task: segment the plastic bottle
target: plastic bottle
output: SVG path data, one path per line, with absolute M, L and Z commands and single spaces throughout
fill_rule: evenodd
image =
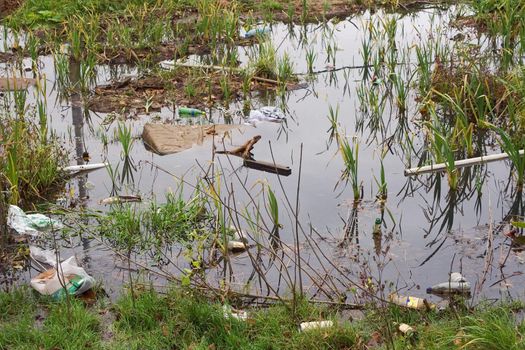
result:
M 373 230 L 373 234 L 376 235 L 380 235 L 381 233 L 381 226 L 382 220 L 380 218 L 376 218 L 375 221 Z
M 253 37 L 257 35 L 261 35 L 266 33 L 269 32 L 269 28 L 267 27 L 261 27 L 257 28 L 254 28 L 246 32 L 245 33 L 242 37 L 245 38 L 249 38 Z
M 73 295 L 81 288 L 84 282 L 84 280 L 81 276 L 75 275 L 69 281 L 64 288 L 60 288 L 59 290 L 52 294 L 52 298 L 55 300 L 61 300 L 65 298 L 66 294 Z
M 333 321 L 327 320 L 329 321 L 320 321 L 304 322 L 300 324 L 300 330 L 304 332 L 305 331 L 307 331 L 315 329 L 328 328 L 333 327 Z
M 181 107 L 178 109 L 179 115 L 189 115 L 193 116 L 200 115 L 204 115 L 205 113 L 205 112 L 195 108 Z
M 391 293 L 388 299 L 393 303 L 402 306 L 410 308 L 422 310 L 425 309 L 434 309 L 435 305 L 431 304 L 425 299 L 416 297 L 400 295 L 396 293 Z
M 454 281 L 447 282 L 443 282 L 435 285 L 426 289 L 427 293 L 438 294 L 470 294 L 470 283 L 466 281 L 462 281 L 458 282 Z

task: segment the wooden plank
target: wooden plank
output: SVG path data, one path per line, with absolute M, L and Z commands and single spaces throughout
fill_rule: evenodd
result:
M 245 167 L 250 168 L 257 170 L 268 172 L 284 176 L 289 176 L 291 173 L 291 169 L 287 166 L 285 166 L 268 162 L 252 160 L 253 159 L 244 159 L 243 164 Z

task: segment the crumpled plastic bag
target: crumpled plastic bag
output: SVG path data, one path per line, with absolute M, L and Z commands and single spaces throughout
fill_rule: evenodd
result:
M 31 246 L 29 247 L 30 251 L 30 256 L 35 260 L 41 263 L 49 265 L 56 267 L 57 263 L 56 262 L 56 255 L 53 251 L 49 250 L 46 250 L 35 246 Z
M 42 214 L 27 214 L 20 208 L 13 205 L 9 206 L 7 223 L 9 227 L 15 230 L 18 234 L 25 235 L 38 236 L 47 231 L 54 229 L 60 229 L 64 227 L 59 221 L 52 219 Z
M 247 122 L 252 124 L 263 121 L 274 122 L 279 123 L 285 120 L 284 114 L 280 108 L 270 106 L 266 106 L 256 110 L 251 110 L 247 119 Z
M 61 263 L 57 273 L 56 267 L 43 272 L 31 279 L 30 283 L 33 288 L 43 295 L 51 295 L 56 300 L 61 300 L 65 298 L 66 294 L 73 295 L 79 295 L 91 289 L 95 284 L 95 280 L 81 267 L 79 267 L 74 256 L 72 256 Z

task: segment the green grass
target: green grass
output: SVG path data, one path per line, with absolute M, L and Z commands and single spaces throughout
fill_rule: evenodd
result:
M 363 319 L 350 322 L 334 309 L 317 306 L 300 299 L 294 316 L 290 308 L 277 304 L 263 309 L 248 309 L 249 321 L 241 321 L 231 318 L 225 318 L 221 303 L 213 301 L 192 290 L 173 287 L 161 294 L 146 287 L 136 294 L 133 300 L 129 294 L 124 294 L 109 309 L 102 301 L 88 307 L 78 300 L 72 299 L 69 308 L 67 302 L 54 303 L 26 288 L 0 293 L 0 349 L 204 349 L 385 349 L 393 346 L 397 349 L 525 349 L 525 323 L 517 321 L 515 305 L 503 304 L 496 306 L 480 305 L 474 310 L 460 309 L 456 311 L 423 312 L 392 306 L 385 309 L 369 308 Z M 299 332 L 298 325 L 301 321 L 334 320 L 334 327 L 308 332 Z M 399 334 L 395 329 L 398 323 L 406 323 L 415 328 L 415 334 L 409 337 Z M 380 334 L 378 344 L 371 345 L 372 334 Z
M 3 121 L 0 133 L 0 148 L 4 150 L 0 157 L 0 185 L 8 194 L 8 201 L 12 204 L 18 204 L 36 199 L 50 196 L 63 185 L 65 178 L 60 168 L 66 165 L 67 156 L 56 139 L 46 134 L 46 124 L 41 121 L 39 126 L 29 114 L 25 117 L 19 117 L 8 114 L 0 117 Z
M 0 293 L 0 349 L 87 349 L 100 349 L 101 345 L 99 317 L 91 310 L 87 310 L 81 301 L 72 298 L 70 306 L 65 302 L 56 304 L 47 302 L 47 300 L 36 295 L 31 289 L 20 289 L 9 293 Z M 42 315 L 43 320 L 36 316 Z

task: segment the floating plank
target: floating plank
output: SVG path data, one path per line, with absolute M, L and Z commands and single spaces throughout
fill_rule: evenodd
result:
M 244 159 L 243 164 L 245 167 L 276 174 L 284 176 L 289 176 L 291 173 L 291 169 L 287 166 L 285 166 L 269 162 L 259 161 L 254 160 L 250 159 Z
M 30 86 L 34 86 L 37 82 L 36 79 L 20 77 L 0 77 L 0 91 L 5 91 L 22 90 L 26 89 Z

